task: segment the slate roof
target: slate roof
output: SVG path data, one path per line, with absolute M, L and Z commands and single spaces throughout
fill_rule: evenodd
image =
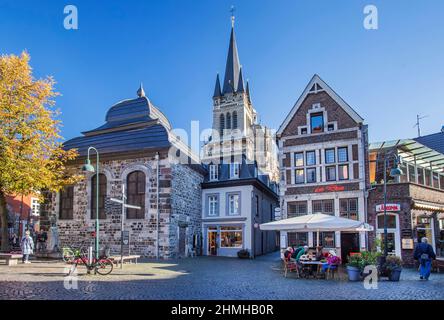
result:
M 116 104 L 109 109 L 106 115 L 105 124 L 95 129 L 89 131 L 83 132 L 83 136 L 74 138 L 65 142 L 63 147 L 66 149 L 77 148 L 80 156 L 85 156 L 87 152 L 88 147 L 92 146 L 98 149 L 101 155 L 105 154 L 136 151 L 141 151 L 149 149 L 169 148 L 171 145 L 169 139 L 169 133 L 171 129 L 171 125 L 166 117 L 161 111 L 151 104 L 148 98 L 143 95 L 135 99 L 124 100 Z
M 234 27 L 232 27 L 231 31 L 229 47 L 226 65 L 223 87 L 222 94 L 237 92 L 243 92 L 243 82 L 241 86 L 239 85 L 242 80 L 240 60 L 239 59 L 236 41 L 235 36 Z
M 263 185 L 269 191 L 275 194 L 277 193 L 277 186 L 275 183 L 271 183 L 268 174 L 262 174 L 257 168 L 257 163 L 246 163 L 244 159 L 240 166 L 239 178 L 230 179 L 230 163 L 222 163 L 218 165 L 218 179 L 215 181 L 209 181 L 209 174 L 206 175 L 203 182 L 203 187 L 210 185 L 210 184 L 215 187 L 219 184 L 224 185 L 228 182 L 235 184 L 241 184 L 245 181 L 249 181 L 254 180 L 259 183 Z M 205 169 L 209 172 L 208 168 L 211 163 L 207 165 L 204 165 Z
M 437 133 L 419 137 L 418 138 L 414 138 L 414 140 L 426 146 L 439 152 L 444 154 L 444 131 L 442 131 Z

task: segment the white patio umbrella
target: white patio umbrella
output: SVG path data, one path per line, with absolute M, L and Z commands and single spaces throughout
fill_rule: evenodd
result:
M 373 227 L 363 222 L 345 218 L 322 214 L 310 214 L 297 217 L 280 220 L 262 224 L 259 226 L 261 230 L 274 230 L 279 231 L 302 232 L 317 232 L 317 247 L 319 244 L 319 232 L 326 231 L 372 231 Z

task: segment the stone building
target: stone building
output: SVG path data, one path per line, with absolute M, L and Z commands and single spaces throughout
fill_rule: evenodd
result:
M 373 248 L 374 239 L 378 238 L 384 244 L 384 224 L 383 159 L 387 158 L 388 163 L 387 176 L 387 232 L 388 252 L 401 257 L 405 265 L 413 265 L 413 249 L 422 237 L 427 237 L 433 247 L 439 259 L 444 259 L 444 154 L 437 151 L 442 141 L 436 140 L 437 144 L 432 142 L 429 147 L 412 139 L 404 139 L 370 144 L 369 157 L 370 179 L 372 186 L 369 192 L 368 205 L 368 222 L 375 227 L 374 231 L 369 233 L 370 244 Z M 399 177 L 393 178 L 389 176 L 388 171 L 395 165 L 394 160 L 395 156 L 400 157 L 400 167 L 404 174 Z
M 45 206 L 45 214 L 52 225 L 57 227 L 59 245 L 91 241 L 91 233 L 95 228 L 96 211 L 95 206 L 95 187 L 98 179 L 100 188 L 99 203 L 100 248 L 108 248 L 114 253 L 120 252 L 121 228 L 121 205 L 110 201 L 110 198 L 121 198 L 124 185 L 128 204 L 140 206 L 141 210 L 127 208 L 124 229 L 129 232 L 131 253 L 149 257 L 170 258 L 187 255 L 188 251 L 200 247 L 201 223 L 201 184 L 205 172 L 188 147 L 184 145 L 172 134 L 171 125 L 162 112 L 150 102 L 141 87 L 138 91 L 138 97 L 120 102 L 112 106 L 106 114 L 105 124 L 65 143 L 64 148 L 68 149 L 77 148 L 80 156 L 68 167 L 73 173 L 80 173 L 90 146 L 96 147 L 100 154 L 99 178 L 94 174 L 85 174 L 83 179 L 75 185 L 68 186 L 58 194 L 51 194 L 50 204 Z M 95 165 L 96 154 L 91 151 L 91 163 Z
M 279 162 L 281 170 L 280 191 L 280 205 L 283 218 L 316 213 L 335 215 L 366 222 L 366 190 L 368 186 L 368 149 L 367 126 L 355 110 L 351 107 L 317 75 L 314 75 L 277 132 L 277 138 L 279 150 Z M 344 260 L 347 254 L 367 247 L 365 233 L 339 232 L 323 232 L 320 237 L 320 243 L 325 248 L 335 248 Z M 307 244 L 313 246 L 313 233 L 288 233 L 282 232 L 281 242 L 284 237 L 289 245 Z
M 202 158 L 204 163 L 241 163 L 244 156 L 248 163 L 256 162 L 261 173 L 268 174 L 273 182 L 279 179 L 277 157 L 277 149 L 275 145 L 273 132 L 267 127 L 259 123 L 258 114 L 252 103 L 249 83 L 244 83 L 243 71 L 239 59 L 234 27 L 234 18 L 233 16 L 224 80 L 221 86 L 219 75 L 217 75 L 213 98 L 213 116 L 212 135 L 204 145 Z

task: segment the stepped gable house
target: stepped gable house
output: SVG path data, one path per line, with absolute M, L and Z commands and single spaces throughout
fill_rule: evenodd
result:
M 86 173 L 84 179 L 75 185 L 68 186 L 58 194 L 53 194 L 49 211 L 50 219 L 58 227 L 59 245 L 67 243 L 77 243 L 92 237 L 88 234 L 94 230 L 96 213 L 95 208 L 95 188 L 97 181 L 100 185 L 100 205 L 99 209 L 100 229 L 100 246 L 109 248 L 112 253 L 120 252 L 120 243 L 121 205 L 109 201 L 109 198 L 121 198 L 124 184 L 128 204 L 140 206 L 142 210 L 126 209 L 125 228 L 130 234 L 130 253 L 151 257 L 170 258 L 185 255 L 192 249 L 196 249 L 201 229 L 201 184 L 204 172 L 188 148 L 177 141 L 171 131 L 171 125 L 163 113 L 152 104 L 140 86 L 137 98 L 121 101 L 107 111 L 105 124 L 91 131 L 83 132 L 82 136 L 67 141 L 64 145 L 65 149 L 77 148 L 80 156 L 70 167 L 79 174 L 86 158 L 88 147 L 92 146 L 98 149 L 100 156 L 100 164 L 98 180 L 96 174 Z M 191 160 L 183 164 L 177 162 L 177 156 Z M 95 153 L 91 151 L 91 163 L 95 166 Z M 159 221 L 159 229 L 157 235 L 157 221 Z
M 280 194 L 282 217 L 288 218 L 300 215 L 319 213 L 334 215 L 366 222 L 366 191 L 368 187 L 368 147 L 367 128 L 362 117 L 323 81 L 318 75 L 314 75 L 277 132 L 281 173 Z M 325 248 L 336 249 L 344 260 L 349 252 L 359 251 L 367 246 L 365 233 L 339 232 L 322 232 L 320 238 L 320 244 Z M 307 244 L 314 247 L 313 233 L 287 233 L 286 238 L 288 245 L 296 245 Z M 287 246 L 286 242 L 280 245 Z M 285 237 L 284 231 L 281 238 Z

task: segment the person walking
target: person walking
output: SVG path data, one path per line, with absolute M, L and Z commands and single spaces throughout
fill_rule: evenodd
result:
M 22 238 L 21 243 L 21 247 L 23 256 L 22 261 L 24 263 L 31 263 L 29 260 L 29 255 L 32 254 L 33 254 L 34 246 L 34 242 L 31 236 L 30 237 L 30 232 L 28 229 L 25 233 L 25 236 Z
M 420 279 L 423 280 L 423 279 L 428 280 L 431 272 L 432 259 L 436 259 L 436 256 L 432 246 L 428 243 L 428 239 L 425 237 L 423 237 L 420 243 L 417 244 L 414 251 L 414 259 L 419 261 L 420 265 L 419 270 L 420 275 Z

